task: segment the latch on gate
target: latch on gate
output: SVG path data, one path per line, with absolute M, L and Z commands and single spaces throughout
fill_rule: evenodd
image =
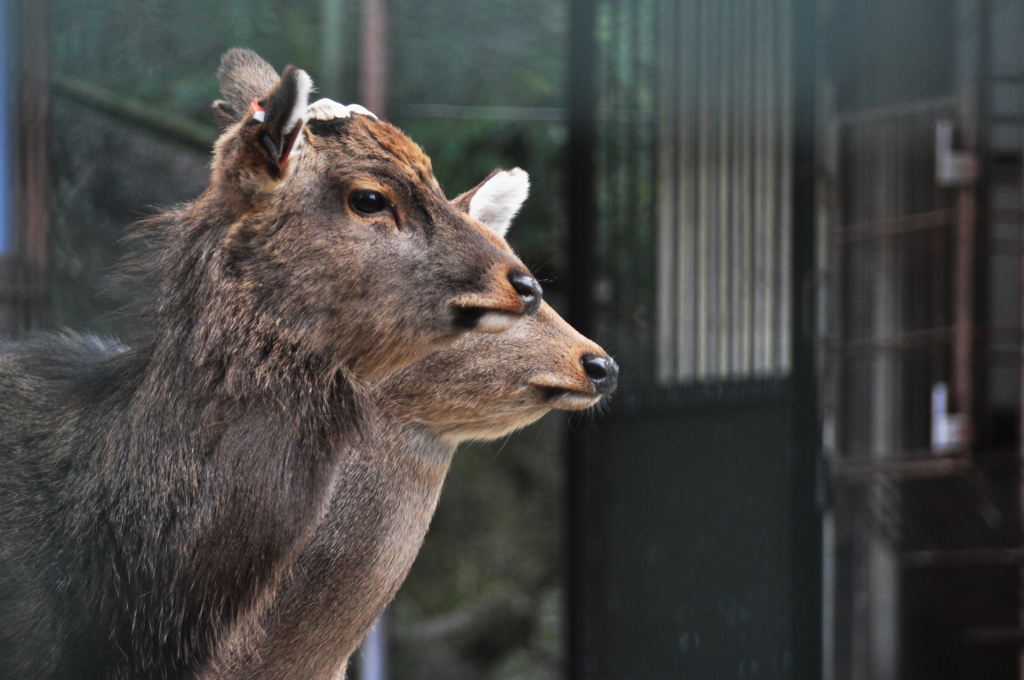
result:
M 974 165 L 972 161 L 972 155 L 968 152 L 960 150 L 954 150 L 954 124 L 952 120 L 939 118 L 936 122 L 935 150 L 936 148 L 935 167 L 936 181 L 939 186 L 951 188 L 961 187 L 973 180 L 974 172 Z
M 968 423 L 966 415 L 961 413 L 950 413 L 948 387 L 945 382 L 938 382 L 933 385 L 932 392 L 932 412 L 931 429 L 932 451 L 938 454 L 950 453 L 962 450 L 967 443 L 968 435 L 967 429 Z

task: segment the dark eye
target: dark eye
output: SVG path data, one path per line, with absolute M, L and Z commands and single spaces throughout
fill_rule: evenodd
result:
M 371 190 L 356 190 L 351 193 L 349 197 L 349 202 L 353 209 L 360 213 L 369 214 L 379 213 L 388 209 L 389 205 L 383 194 L 379 192 Z

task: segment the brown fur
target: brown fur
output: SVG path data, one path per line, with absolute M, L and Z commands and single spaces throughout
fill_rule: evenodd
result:
M 350 655 L 404 580 L 424 538 L 456 445 L 467 439 L 493 439 L 536 420 L 553 408 L 583 408 L 595 403 L 614 386 L 606 383 L 599 394 L 580 361 L 587 354 L 607 357 L 599 346 L 580 335 L 544 304 L 538 313 L 504 334 L 465 336 L 449 349 L 441 350 L 377 384 L 374 413 L 363 444 L 346 448 L 327 517 L 259 624 L 236 637 L 211 679 L 325 680 L 342 675 Z
M 223 638 L 257 610 L 319 524 L 347 446 L 358 442 L 375 403 L 366 393 L 366 378 L 385 376 L 472 330 L 480 317 L 498 309 L 504 319 L 530 312 L 534 303 L 514 291 L 509 275 L 526 273 L 521 263 L 479 223 L 451 208 L 431 176 L 424 155 L 393 126 L 366 117 L 294 128 L 309 80 L 293 67 L 273 79 L 250 52 L 232 52 L 226 55 L 221 79 L 230 102 L 218 109 L 225 132 L 218 142 L 210 185 L 197 201 L 149 220 L 141 232 L 154 246 L 146 261 L 155 291 L 140 317 L 145 335 L 134 349 L 77 335 L 44 335 L 0 348 L 0 678 L 26 680 L 139 680 L 195 677 Z M 370 188 L 386 194 L 387 211 L 359 214 L 348 201 L 353 191 Z M 253 91 L 266 114 L 263 123 L 243 112 Z

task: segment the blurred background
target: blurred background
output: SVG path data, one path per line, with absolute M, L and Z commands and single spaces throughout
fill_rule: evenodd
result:
M 524 167 L 534 188 L 509 240 L 543 282 L 548 300 L 620 360 L 622 380 L 607 413 L 568 420 L 553 416 L 495 446 L 471 446 L 458 454 L 424 549 L 388 614 L 383 655 L 361 654 L 356 675 L 384 657 L 388 678 L 644 680 L 689 678 L 1004 679 L 1024 677 L 1024 481 L 1021 476 L 1024 93 L 1024 4 L 1016 0 L 669 0 L 136 0 L 6 0 L 0 18 L 0 319 L 5 334 L 63 327 L 118 334 L 106 313 L 119 306 L 119 293 L 104 279 L 133 220 L 199 194 L 208 176 L 218 58 L 229 46 L 250 46 L 279 68 L 291 62 L 311 72 L 322 96 L 367 105 L 399 125 L 426 149 L 449 196 L 470 188 L 495 167 Z

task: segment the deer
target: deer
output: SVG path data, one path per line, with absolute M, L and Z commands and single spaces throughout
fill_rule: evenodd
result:
M 423 151 L 397 128 L 355 107 L 330 120 L 308 119 L 311 78 L 291 65 L 279 73 L 251 51 L 235 49 L 224 54 L 218 74 L 224 99 L 213 104 L 222 133 L 215 144 L 208 188 L 195 200 L 147 219 L 139 227 L 138 287 L 150 291 L 131 308 L 141 332 L 128 343 L 63 331 L 0 343 L 0 676 L 6 679 L 160 680 L 198 677 L 224 640 L 263 606 L 320 524 L 346 459 L 347 442 L 362 442 L 377 416 L 372 380 L 380 380 L 469 334 L 500 334 L 538 311 L 541 287 L 498 234 L 447 201 Z M 500 191 L 489 209 L 502 214 Z
M 467 334 L 451 345 L 374 384 L 374 416 L 363 440 L 348 445 L 324 520 L 263 613 L 252 626 L 238 631 L 228 642 L 218 661 L 204 677 L 208 680 L 324 680 L 344 678 L 350 656 L 402 584 L 424 540 L 457 446 L 467 440 L 492 440 L 532 423 L 550 410 L 576 411 L 593 407 L 615 389 L 619 366 L 597 344 L 578 333 L 544 302 L 537 313 L 501 335 Z M 453 205 L 487 221 L 485 192 L 522 181 L 522 175 L 498 176 L 458 198 Z M 504 237 L 508 219 L 492 219 L 491 226 Z

